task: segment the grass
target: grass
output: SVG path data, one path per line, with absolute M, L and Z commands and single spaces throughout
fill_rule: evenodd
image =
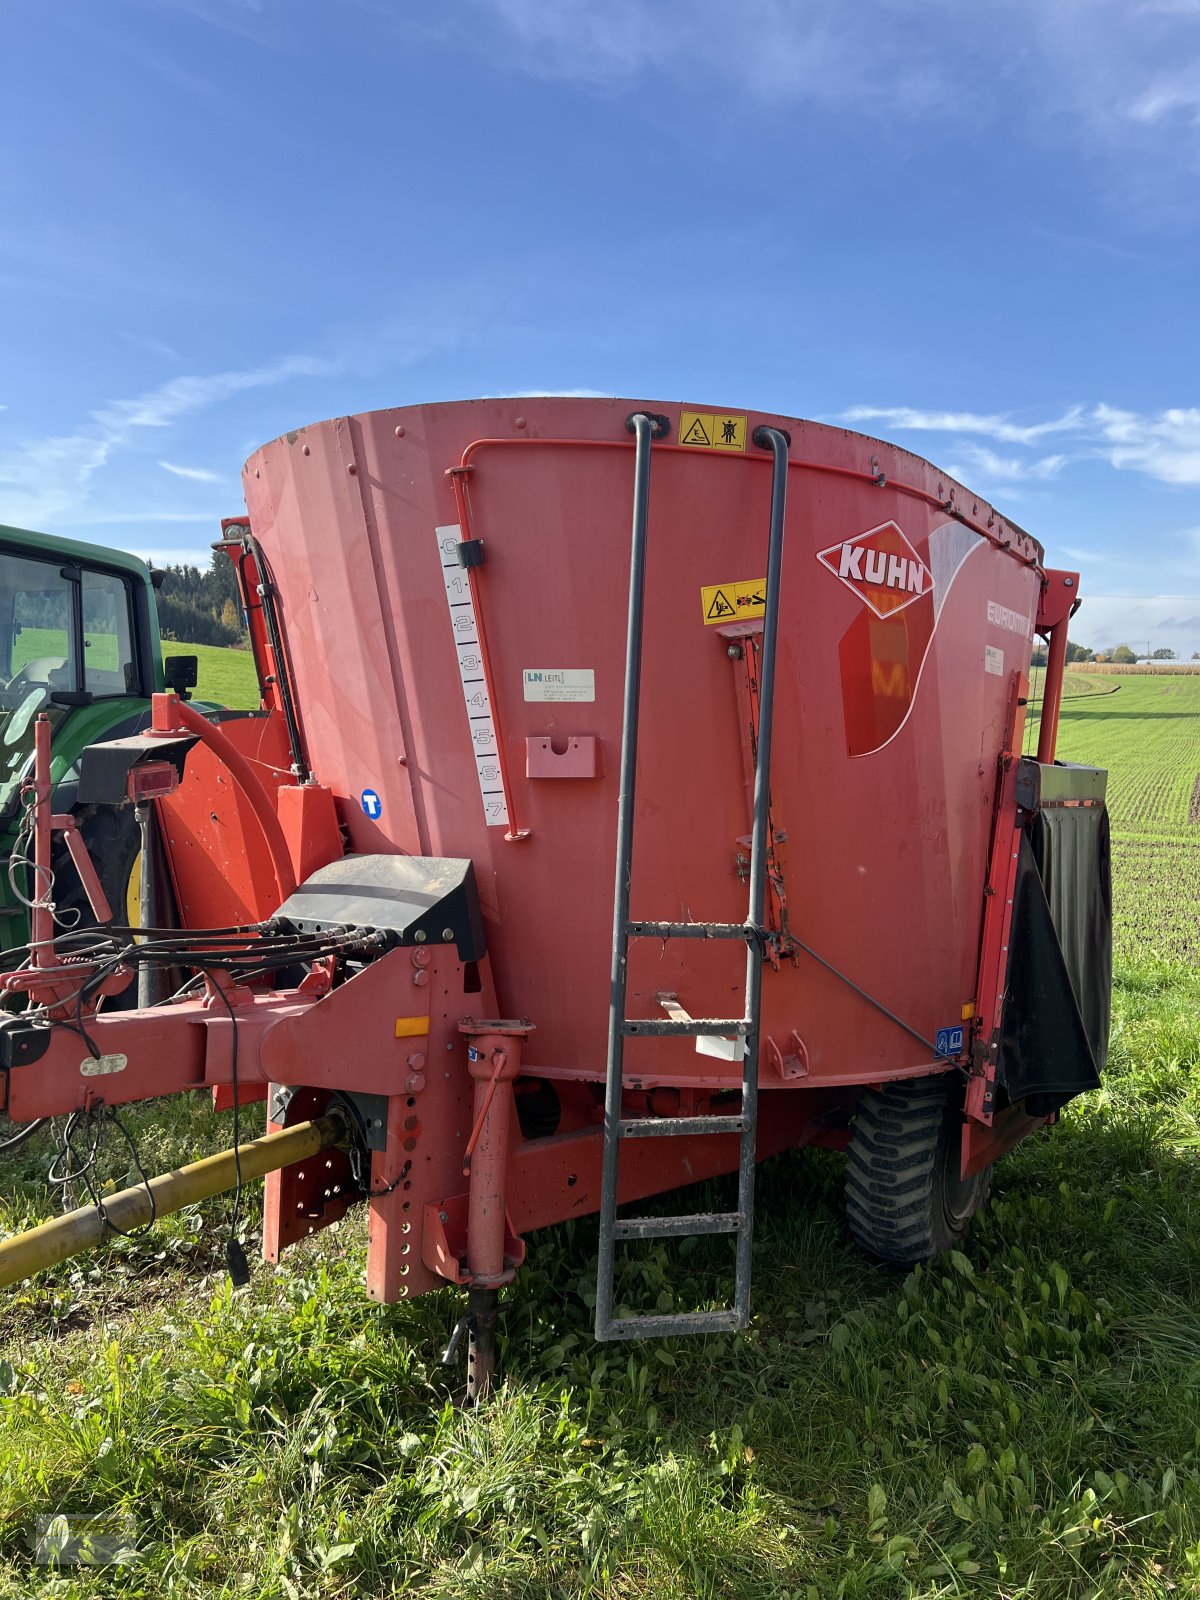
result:
M 232 709 L 257 709 L 260 703 L 259 692 L 252 654 L 247 650 L 164 641 L 162 646 L 164 658 L 182 654 L 195 654 L 198 658 L 198 683 L 194 693 L 196 698 Z
M 197 698 L 233 709 L 257 709 L 260 699 L 252 654 L 249 649 L 241 650 L 164 640 L 162 647 L 164 658 L 182 654 L 195 654 L 198 659 L 198 683 L 195 693 Z M 12 653 L 12 667 L 14 672 L 34 658 L 51 658 L 65 661 L 67 653 L 66 633 L 61 630 L 23 628 L 18 635 Z M 119 660 L 115 633 L 87 634 L 89 669 L 116 674 Z
M 605 1595 L 618 1600 L 876 1600 L 986 1596 L 1001 1600 L 1157 1600 L 1200 1593 L 1200 1077 L 1200 973 L 1145 953 L 1118 968 L 1111 1063 L 1103 1089 L 1070 1106 L 1059 1129 L 1027 1141 L 997 1168 L 994 1196 L 965 1253 L 905 1275 L 872 1266 L 853 1249 L 842 1217 L 840 1160 L 824 1152 L 789 1153 L 761 1169 L 754 1322 L 748 1335 L 598 1348 L 589 1335 L 596 1227 L 585 1220 L 540 1232 L 504 1309 L 503 1388 L 478 1414 L 462 1414 L 437 1354 L 461 1305 L 451 1290 L 385 1309 L 364 1300 L 362 1217 L 315 1238 L 235 1292 L 223 1277 L 224 1204 L 217 1202 L 161 1223 L 149 1244 L 121 1243 L 6 1293 L 0 1369 L 0 1596 L 413 1596 L 529 1600 Z M 141 1532 L 128 1566 L 48 1572 L 30 1564 L 27 1529 L 41 1513 L 127 1511 Z M 159 1170 L 228 1141 L 228 1125 L 202 1102 L 175 1101 L 129 1114 L 148 1166 Z M 50 1212 L 47 1140 L 0 1162 L 0 1229 L 11 1230 Z M 635 1272 L 650 1300 L 667 1277 L 698 1288 L 709 1244 L 657 1247 Z M 1151 765 L 1176 723 L 1147 715 L 1138 748 Z M 691 1198 L 725 1210 L 731 1194 L 719 1183 Z M 1103 756 L 1100 728 L 1083 730 Z

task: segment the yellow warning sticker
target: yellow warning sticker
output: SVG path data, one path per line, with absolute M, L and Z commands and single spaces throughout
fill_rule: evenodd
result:
M 746 448 L 747 420 L 745 416 L 718 414 L 681 410 L 678 441 L 685 446 L 744 452 Z
M 763 617 L 765 611 L 766 583 L 764 579 L 701 587 L 702 614 L 705 625 L 722 624 Z

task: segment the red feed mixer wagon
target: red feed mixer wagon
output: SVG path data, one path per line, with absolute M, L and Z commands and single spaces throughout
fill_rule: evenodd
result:
M 267 1096 L 270 1130 L 316 1126 L 311 1153 L 269 1172 L 264 1227 L 268 1259 L 362 1203 L 369 1207 L 368 1294 L 387 1302 L 453 1282 L 469 1289 L 470 1381 L 477 1390 L 491 1375 L 497 1292 L 523 1261 L 526 1235 L 566 1217 L 600 1214 L 596 1334 L 602 1339 L 740 1328 L 748 1321 L 755 1161 L 805 1143 L 845 1150 L 848 1223 L 858 1243 L 886 1262 L 924 1260 L 959 1240 L 1001 1154 L 1098 1080 L 1107 1045 L 1110 956 L 1105 773 L 1054 762 L 1068 620 L 1078 605 L 1077 575 L 1048 568 L 1038 543 L 929 463 L 863 435 L 791 419 L 655 403 L 545 397 L 415 406 L 322 422 L 269 443 L 244 468 L 248 516 L 227 520 L 222 541 L 239 569 L 264 696 L 262 712 L 204 717 L 176 696 L 157 696 L 151 732 L 88 751 L 80 798 L 156 812 L 158 927 L 37 938 L 26 965 L 0 981 L 27 1002 L 0 1029 L 0 1092 L 9 1118 L 106 1119 L 123 1103 L 208 1086 L 222 1105 Z M 664 1313 L 624 1304 L 620 1266 L 641 1240 L 731 1235 L 732 1303 Z M 737 1198 L 728 1212 L 644 1216 L 643 1198 L 737 1171 Z M 1036 756 L 1023 756 L 1034 635 L 1049 640 Z M 140 972 L 140 1009 L 103 1004 Z M 57 825 L 34 782 L 35 838 Z M 147 1005 L 165 968 L 173 995 Z

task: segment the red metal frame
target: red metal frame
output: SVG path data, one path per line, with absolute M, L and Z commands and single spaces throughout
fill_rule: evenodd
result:
M 276 810 L 265 787 L 250 763 L 218 727 L 174 694 L 157 694 L 152 697 L 151 735 L 173 736 L 183 731 L 192 733 L 210 748 L 234 778 L 249 803 L 262 829 L 263 838 L 275 877 L 279 905 L 293 892 L 297 881 L 286 838 Z
M 1036 627 L 1038 632 L 1049 635 L 1037 757 L 1040 763 L 1053 763 L 1055 756 L 1068 638 L 1068 624 L 1079 604 L 1079 573 L 1051 569 L 1044 573 Z

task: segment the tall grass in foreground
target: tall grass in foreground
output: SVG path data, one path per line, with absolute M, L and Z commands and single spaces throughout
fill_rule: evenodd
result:
M 600 1348 L 589 1334 L 596 1230 L 583 1221 L 539 1233 L 505 1310 L 504 1389 L 478 1414 L 461 1414 L 436 1356 L 460 1304 L 449 1292 L 387 1309 L 364 1300 L 362 1220 L 350 1219 L 234 1293 L 222 1276 L 222 1203 L 162 1223 L 149 1244 L 122 1245 L 5 1295 L 0 1390 L 0 1596 L 300 1596 L 683 1597 L 1155 1597 L 1200 1594 L 1200 1079 L 1200 979 L 1184 970 L 1151 963 L 1119 974 L 1111 1070 L 1104 1086 L 999 1165 L 993 1201 L 964 1253 L 907 1276 L 872 1266 L 851 1247 L 841 1215 L 841 1161 L 818 1151 L 781 1157 L 761 1169 L 754 1325 L 748 1335 Z M 142 1530 L 131 1566 L 50 1571 L 30 1565 L 26 1530 L 36 1513 L 127 1510 Z M 158 1169 L 196 1152 L 198 1126 L 218 1148 L 228 1129 L 198 1101 L 136 1113 L 147 1162 Z M 0 1226 L 10 1230 L 52 1209 L 43 1181 L 50 1148 L 42 1143 L 0 1166 Z M 671 1283 L 698 1294 L 715 1244 L 654 1253 L 625 1288 L 644 1302 Z

